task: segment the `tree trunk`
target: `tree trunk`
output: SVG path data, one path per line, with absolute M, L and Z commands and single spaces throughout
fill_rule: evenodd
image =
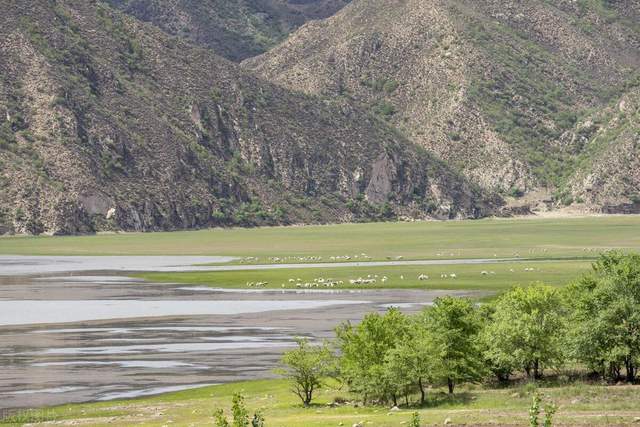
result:
M 542 375 L 541 374 L 539 366 L 539 359 L 535 359 L 533 369 L 534 379 L 540 379 Z
M 454 385 L 455 387 L 453 380 L 450 378 L 449 377 L 447 381 L 448 383 L 448 388 L 449 394 L 453 394 L 454 392 Z
M 621 369 L 619 366 L 612 362 L 611 364 L 610 362 L 610 374 L 612 380 L 617 381 L 620 379 L 621 375 Z
M 312 400 L 313 388 L 314 387 L 311 387 L 306 389 L 305 392 L 305 405 L 303 406 L 309 406 Z
M 635 381 L 636 371 L 636 369 L 632 360 L 628 359 L 625 363 L 626 370 L 627 374 L 627 382 L 632 383 Z
M 421 395 L 420 400 L 421 405 L 424 405 L 425 403 L 426 398 L 425 397 L 425 392 L 421 377 L 418 380 L 418 384 Z
M 397 397 L 395 393 L 393 393 L 392 396 L 393 405 L 396 406 L 397 406 Z

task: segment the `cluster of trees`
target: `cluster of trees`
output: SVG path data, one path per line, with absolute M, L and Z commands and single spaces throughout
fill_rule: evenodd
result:
M 335 354 L 328 345 L 314 346 L 300 339 L 298 348 L 285 354 L 283 358 L 283 372 L 295 385 L 294 390 L 305 405 L 309 405 L 323 377 L 336 375 L 367 403 L 397 403 L 402 399 L 408 404 L 410 395 L 419 394 L 421 403 L 425 403 L 427 386 L 446 386 L 452 394 L 457 384 L 494 379 L 507 382 L 515 373 L 537 380 L 550 370 L 556 371 L 568 365 L 583 367 L 605 380 L 635 382 L 640 361 L 640 255 L 612 252 L 603 255 L 593 266 L 593 272 L 567 287 L 560 289 L 542 285 L 514 288 L 487 304 L 475 304 L 469 299 L 449 297 L 437 299 L 433 306 L 414 316 L 408 316 L 393 308 L 384 314 L 370 313 L 357 325 L 346 323 L 336 329 Z

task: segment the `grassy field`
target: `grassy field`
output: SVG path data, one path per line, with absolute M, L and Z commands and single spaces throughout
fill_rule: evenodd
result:
M 453 398 L 446 395 L 443 390 L 429 390 L 427 405 L 421 408 L 411 407 L 392 413 L 385 407 L 356 407 L 352 404 L 330 407 L 336 396 L 350 401 L 351 397 L 343 390 L 329 386 L 318 391 L 315 405 L 304 409 L 289 390 L 288 384 L 281 380 L 265 380 L 214 386 L 135 400 L 72 405 L 26 412 L 3 423 L 18 425 L 27 422 L 55 422 L 62 425 L 121 426 L 141 425 L 146 426 L 212 426 L 214 409 L 222 408 L 228 412 L 233 392 L 241 392 L 246 398 L 247 407 L 252 412 L 260 408 L 266 417 L 267 427 L 323 427 L 350 426 L 361 421 L 367 426 L 401 427 L 409 420 L 413 411 L 419 410 L 424 425 L 442 425 L 447 418 L 455 425 L 528 425 L 528 415 L 533 389 L 527 386 L 498 389 L 487 389 L 473 386 L 462 388 Z M 579 383 L 570 386 L 541 388 L 541 392 L 560 407 L 554 421 L 563 425 L 612 425 L 629 424 L 640 421 L 640 394 L 637 387 L 588 385 Z
M 269 262 L 269 257 L 292 257 L 286 262 L 295 261 L 298 257 L 321 256 L 325 262 L 332 256 L 354 256 L 364 253 L 376 260 L 399 257 L 406 259 L 482 258 L 522 256 L 532 258 L 593 257 L 598 251 L 614 248 L 640 250 L 640 216 L 610 216 L 598 217 L 555 219 L 492 219 L 472 221 L 354 224 L 300 227 L 281 227 L 250 229 L 220 229 L 184 232 L 160 233 L 129 233 L 66 237 L 0 237 L 0 254 L 67 255 L 222 255 L 245 257 L 259 257 L 259 262 Z
M 338 289 L 378 289 L 382 288 L 409 289 L 485 290 L 492 291 L 504 289 L 517 285 L 526 285 L 541 282 L 552 285 L 565 285 L 591 269 L 590 261 L 544 261 L 471 265 L 452 265 L 338 268 L 306 268 L 217 272 L 159 273 L 144 273 L 135 276 L 151 281 L 203 285 L 218 288 L 253 288 L 248 283 L 267 282 L 264 288 L 277 289 L 297 289 L 297 284 L 318 283 L 315 279 L 321 279 L 345 282 L 334 287 Z M 350 284 L 350 280 L 370 277 L 377 279 L 375 284 Z M 418 276 L 423 274 L 429 276 L 429 280 L 419 280 Z M 324 285 L 318 284 L 318 288 L 327 289 Z M 451 278 L 450 274 L 455 274 L 457 278 Z M 387 281 L 381 281 L 386 275 Z M 443 278 L 443 274 L 449 277 Z

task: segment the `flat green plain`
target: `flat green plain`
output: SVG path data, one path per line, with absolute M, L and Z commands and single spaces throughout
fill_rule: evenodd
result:
M 159 273 L 143 273 L 134 276 L 155 282 L 179 283 L 217 288 L 255 288 L 257 282 L 263 283 L 263 287 L 268 289 L 327 288 L 321 281 L 343 282 L 334 286 L 338 289 L 424 289 L 465 290 L 496 291 L 519 285 L 525 286 L 534 283 L 542 283 L 559 286 L 571 282 L 590 270 L 591 262 L 584 260 L 576 261 L 532 261 L 489 263 L 462 265 L 438 265 L 416 266 L 307 268 L 211 272 Z M 359 279 L 376 279 L 374 284 L 353 284 L 349 281 Z M 428 279 L 420 280 L 421 275 L 428 276 Z
M 270 257 L 290 258 L 320 256 L 323 261 L 329 261 L 332 256 L 355 256 L 363 253 L 375 260 L 401 257 L 408 259 L 490 258 L 494 257 L 553 258 L 579 257 L 592 258 L 600 251 L 615 248 L 627 250 L 640 250 L 640 216 L 605 216 L 595 217 L 548 219 L 491 219 L 471 221 L 379 223 L 327 225 L 298 227 L 273 227 L 249 229 L 217 229 L 181 232 L 141 233 L 120 233 L 83 236 L 29 237 L 0 237 L 0 254 L 31 255 L 220 255 L 243 257 L 259 257 L 259 262 L 269 262 Z
M 56 408 L 28 411 L 4 420 L 3 424 L 15 425 L 47 423 L 68 425 L 115 426 L 141 425 L 146 426 L 214 426 L 212 414 L 216 409 L 223 408 L 229 415 L 233 392 L 244 394 L 249 411 L 262 410 L 268 427 L 325 427 L 350 426 L 361 422 L 366 426 L 396 427 L 407 425 L 413 411 L 419 411 L 423 425 L 442 425 L 448 418 L 451 425 L 529 425 L 529 410 L 533 391 L 524 386 L 496 389 L 473 386 L 462 387 L 456 395 L 448 397 L 442 389 L 429 390 L 427 404 L 422 407 L 408 407 L 395 412 L 380 406 L 356 407 L 352 404 L 334 406 L 330 405 L 338 397 L 349 401 L 354 398 L 335 384 L 318 390 L 314 405 L 305 409 L 290 391 L 290 385 L 284 380 L 262 380 L 207 387 L 141 399 L 61 406 Z M 559 425 L 607 426 L 633 424 L 640 415 L 640 394 L 634 386 L 605 386 L 579 383 L 562 387 L 552 385 L 539 390 L 557 404 L 559 409 L 554 420 Z

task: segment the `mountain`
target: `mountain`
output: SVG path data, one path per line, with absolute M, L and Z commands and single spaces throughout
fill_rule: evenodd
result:
M 568 198 L 567 202 L 576 201 L 603 207 L 604 212 L 636 213 L 640 211 L 640 88 L 635 88 L 624 95 L 609 107 L 598 111 L 580 122 L 577 131 L 571 135 L 572 140 L 584 138 L 587 144 L 581 159 L 577 173 L 572 177 L 563 197 Z
M 551 195 L 553 206 L 583 202 L 589 210 L 625 211 L 630 200 L 638 194 L 636 172 L 629 174 L 637 160 L 637 116 L 627 112 L 625 121 L 617 121 L 614 107 L 637 92 L 628 92 L 640 83 L 640 7 L 635 0 L 602 1 L 598 0 L 486 0 L 356 0 L 329 19 L 307 23 L 277 47 L 260 56 L 245 60 L 243 66 L 286 88 L 331 99 L 338 98 L 371 111 L 401 131 L 411 141 L 422 146 L 485 189 L 516 197 L 535 192 Z M 598 126 L 598 133 L 584 131 L 595 111 L 610 110 L 610 117 L 597 116 L 602 120 L 614 120 Z
M 217 54 L 234 61 L 238 61 L 264 52 L 275 45 L 296 29 L 309 20 L 325 18 L 332 15 L 347 4 L 350 0 L 179 0 L 175 1 L 159 0 L 108 0 L 109 4 L 144 21 L 150 22 L 170 34 L 188 39 L 196 44 L 212 49 Z
M 583 210 L 601 212 L 640 212 L 639 136 L 640 132 L 640 6 L 636 0 L 350 0 L 8 0 L 0 17 L 0 232 L 68 234 L 112 230 L 168 230 L 213 226 L 336 222 L 401 218 L 465 218 L 575 206 Z
M 112 230 L 165 230 L 223 225 L 242 225 L 348 221 L 403 216 L 449 218 L 478 217 L 493 213 L 501 203 L 500 199 L 474 185 L 448 165 L 406 139 L 388 123 L 341 99 L 329 100 L 293 91 L 266 81 L 207 49 L 195 46 L 114 9 L 104 2 L 77 0 L 9 1 L 0 17 L 0 229 L 5 232 L 65 234 Z

